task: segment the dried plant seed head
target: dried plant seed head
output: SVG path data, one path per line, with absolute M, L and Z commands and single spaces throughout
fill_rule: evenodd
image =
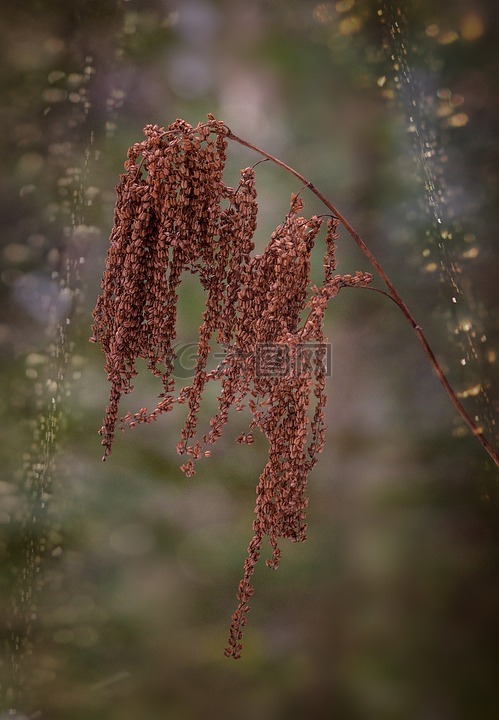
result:
M 252 576 L 266 537 L 272 550 L 266 565 L 277 569 L 281 557 L 280 540 L 302 541 L 306 538 L 307 479 L 324 445 L 326 389 L 324 315 L 328 302 L 345 286 L 366 286 L 371 280 L 370 274 L 337 275 L 335 253 L 339 226 L 336 218 L 328 218 L 325 236 L 324 277 L 321 287 L 311 286 L 311 254 L 324 222 L 321 217 L 302 217 L 304 202 L 299 194 L 292 194 L 289 212 L 273 233 L 262 255 L 253 255 L 258 210 L 254 168 L 243 168 L 237 187 L 226 186 L 223 178 L 229 130 L 210 115 L 207 122 L 194 127 L 179 118 L 166 129 L 153 125 L 145 126 L 145 139 L 131 146 L 117 190 L 117 198 L 101 293 L 94 310 L 93 340 L 100 342 L 106 357 L 105 367 L 110 384 L 109 402 L 101 430 L 104 458 L 109 455 L 118 421 L 121 396 L 132 391 L 137 359 L 142 358 L 163 386 L 154 410 L 142 408 L 121 418 L 122 428 L 152 422 L 179 403 L 188 407 L 177 447 L 178 453 L 189 457 L 180 467 L 187 477 L 193 476 L 199 458 L 209 457 L 233 409 L 241 411 L 247 406 L 252 414 L 248 430 L 237 437 L 239 443 L 250 446 L 258 429 L 268 441 L 268 458 L 258 482 L 253 531 L 237 596 L 239 602 L 232 619 L 226 655 L 237 658 L 241 655 L 243 629 L 253 593 Z M 205 305 L 199 330 L 195 365 L 191 383 L 176 391 L 174 375 L 178 290 L 184 271 L 196 274 L 205 292 Z M 218 408 L 205 433 L 198 439 L 199 410 L 208 383 L 219 382 Z M 226 350 L 223 359 L 214 370 L 206 371 L 214 341 Z
M 189 401 L 191 413 L 186 423 L 188 438 L 195 430 L 195 408 L 203 388 L 203 374 L 212 333 L 221 331 L 227 335 L 239 277 L 249 262 L 257 211 L 253 172 L 246 170 L 238 193 L 230 193 L 223 181 L 227 145 L 222 124 L 214 120 L 194 128 L 182 120 L 177 120 L 166 130 L 153 124 L 144 128 L 145 140 L 131 146 L 118 189 L 114 221 L 101 293 L 94 311 L 93 338 L 100 342 L 106 355 L 106 369 L 111 386 L 109 403 L 101 431 L 106 456 L 110 453 L 118 418 L 120 398 L 133 389 L 131 381 L 136 374 L 136 359 L 147 359 L 149 369 L 163 381 L 162 399 L 151 413 L 139 413 L 127 416 L 126 423 L 150 422 L 163 412 L 170 410 L 179 399 L 174 396 L 173 370 L 176 357 L 173 344 L 176 337 L 177 292 L 183 271 L 198 273 L 208 295 L 204 321 L 200 334 L 195 378 L 191 388 L 180 399 Z M 229 209 L 222 209 L 221 201 L 231 196 Z M 224 308 L 230 308 L 226 318 Z

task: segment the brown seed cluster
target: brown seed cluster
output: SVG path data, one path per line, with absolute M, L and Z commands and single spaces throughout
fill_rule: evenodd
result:
M 206 379 L 204 371 L 209 349 L 209 338 L 216 328 L 226 333 L 241 275 L 249 261 L 257 211 L 253 170 L 244 171 L 238 190 L 227 187 L 222 178 L 226 157 L 226 142 L 223 124 L 214 122 L 194 128 L 182 120 L 178 120 L 166 130 L 157 126 L 146 126 L 146 139 L 130 148 L 117 193 L 114 222 L 102 285 L 102 291 L 94 311 L 93 340 L 100 342 L 106 355 L 106 371 L 111 384 L 110 399 L 101 433 L 105 450 L 104 459 L 110 452 L 116 427 L 121 396 L 133 390 L 132 380 L 136 373 L 136 358 L 146 359 L 150 370 L 163 381 L 163 392 L 157 407 L 149 414 L 143 408 L 134 416 L 123 419 L 130 425 L 140 421 L 151 421 L 178 402 L 189 401 L 189 414 L 183 434 L 185 442 L 195 433 L 197 405 Z M 200 334 L 195 377 L 192 388 L 186 388 L 176 397 L 172 375 L 175 359 L 177 290 L 184 270 L 196 273 L 207 292 L 207 302 Z M 221 209 L 224 199 L 228 207 Z
M 324 410 L 327 398 L 325 390 L 327 341 L 323 331 L 324 315 L 329 300 L 344 286 L 368 285 L 372 276 L 358 272 L 354 277 L 334 275 L 337 219 L 328 219 L 324 263 L 324 281 L 320 288 L 314 287 L 307 301 L 310 279 L 310 252 L 322 223 L 321 219 L 316 217 L 306 220 L 295 213 L 302 207 L 293 198 L 291 209 L 285 221 L 274 233 L 263 255 L 252 260 L 248 279 L 239 296 L 238 311 L 241 318 L 235 340 L 245 362 L 231 361 L 231 383 L 236 385 L 236 393 L 229 394 L 240 404 L 244 395 L 251 395 L 249 404 L 253 417 L 249 430 L 260 429 L 269 442 L 268 460 L 258 484 L 253 534 L 238 592 L 239 604 L 233 616 L 226 655 L 239 658 L 242 647 L 242 636 L 253 588 L 251 581 L 255 566 L 260 556 L 264 538 L 268 537 L 273 556 L 265 563 L 272 568 L 277 568 L 280 560 L 279 538 L 298 542 L 306 539 L 305 511 L 307 506 L 306 489 L 308 476 L 324 446 Z M 269 360 L 276 370 L 275 374 L 262 372 L 266 367 L 258 366 L 263 347 L 278 356 Z M 312 400 L 316 404 L 310 421 Z M 242 436 L 240 442 L 247 442 L 248 436 Z M 301 319 L 305 310 L 309 313 Z
M 102 428 L 104 460 L 110 452 L 119 415 L 120 396 L 132 392 L 137 358 L 147 359 L 149 370 L 162 381 L 163 389 L 156 408 L 126 415 L 121 421 L 123 427 L 152 421 L 178 403 L 187 403 L 187 415 L 176 450 L 189 458 L 181 467 L 187 476 L 194 474 L 196 461 L 210 454 L 209 446 L 217 441 L 233 407 L 240 411 L 247 405 L 251 413 L 250 428 L 237 439 L 241 443 L 252 443 L 254 430 L 260 430 L 269 441 L 268 461 L 259 479 L 252 537 L 238 594 L 239 604 L 233 616 L 226 655 L 240 657 L 242 633 L 253 589 L 252 575 L 266 536 L 273 552 L 266 565 L 276 569 L 280 559 L 279 539 L 305 540 L 306 480 L 324 444 L 324 418 L 327 345 L 323 330 L 324 314 L 329 300 L 344 286 L 368 285 L 370 274 L 334 275 L 337 219 L 328 218 L 325 238 L 324 277 L 320 287 L 310 287 L 310 256 L 324 219 L 299 216 L 304 204 L 299 196 L 292 196 L 290 210 L 261 255 L 253 255 L 257 208 L 254 170 L 246 167 L 235 190 L 223 182 L 228 132 L 223 124 L 209 116 L 209 121 L 194 128 L 181 119 L 164 129 L 154 125 L 145 127 L 146 140 L 131 146 L 118 189 L 115 216 L 100 297 L 94 310 L 93 341 L 99 341 L 106 355 L 106 370 L 111 385 L 110 398 Z M 191 384 L 176 391 L 174 379 L 177 291 L 185 271 L 197 274 L 207 296 L 199 333 L 196 362 Z M 199 409 L 206 383 L 217 380 L 221 386 L 217 411 L 211 420 L 209 430 L 196 440 Z M 225 358 L 214 371 L 206 370 L 213 339 L 226 349 Z

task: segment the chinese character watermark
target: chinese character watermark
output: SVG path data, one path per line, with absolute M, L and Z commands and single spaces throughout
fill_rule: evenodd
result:
M 304 343 L 292 346 L 282 343 L 257 343 L 253 353 L 244 352 L 235 347 L 231 347 L 229 352 L 254 363 L 254 369 L 256 377 L 287 377 L 315 374 L 322 364 L 324 376 L 331 376 L 332 370 L 332 348 L 330 343 Z M 178 378 L 186 379 L 194 377 L 197 358 L 197 343 L 178 343 L 174 348 L 176 357 L 173 375 Z M 227 357 L 227 351 L 219 351 L 213 352 L 213 358 L 221 363 Z

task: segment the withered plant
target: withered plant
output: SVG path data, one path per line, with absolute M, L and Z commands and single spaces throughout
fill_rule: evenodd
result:
M 268 460 L 258 481 L 253 533 L 237 595 L 239 603 L 232 619 L 226 655 L 239 658 L 243 631 L 253 590 L 252 575 L 266 537 L 273 552 L 266 565 L 276 569 L 280 558 L 279 539 L 305 540 L 306 481 L 324 445 L 324 409 L 326 402 L 326 340 L 323 329 L 325 309 L 342 287 L 368 287 L 373 277 L 368 273 L 336 274 L 335 247 L 341 222 L 385 283 L 386 293 L 405 314 L 458 412 L 497 464 L 499 456 L 463 408 L 442 371 L 421 330 L 384 271 L 355 231 L 330 202 L 309 182 L 292 168 L 232 133 L 225 124 L 211 117 L 196 127 L 178 119 L 166 129 L 147 125 L 144 140 L 131 146 L 119 186 L 101 294 L 94 309 L 93 341 L 100 342 L 106 357 L 105 368 L 112 388 L 101 431 L 105 459 L 109 455 L 117 426 L 123 428 L 152 422 L 179 403 L 188 406 L 176 451 L 186 459 L 180 468 L 191 477 L 200 458 L 211 454 L 210 448 L 219 438 L 233 408 L 248 407 L 251 414 L 248 430 L 238 437 L 238 443 L 253 443 L 253 433 L 258 430 L 269 440 Z M 292 196 L 289 212 L 274 232 L 262 255 L 254 254 L 254 235 L 257 223 L 257 198 L 254 167 L 242 170 L 238 187 L 228 187 L 223 178 L 228 140 L 243 144 L 291 173 L 324 202 L 329 216 L 302 217 L 303 202 L 299 194 Z M 197 275 L 206 293 L 192 382 L 183 388 L 175 388 L 174 371 L 178 288 L 186 271 Z M 147 361 L 149 370 L 163 383 L 156 407 L 119 417 L 121 395 L 132 392 L 138 357 Z M 198 432 L 199 409 L 206 385 L 212 381 L 221 384 L 217 411 L 203 434 Z M 319 287 L 310 285 L 310 255 L 322 228 L 324 237 L 323 280 Z M 206 370 L 213 343 L 225 348 L 224 358 L 214 370 Z

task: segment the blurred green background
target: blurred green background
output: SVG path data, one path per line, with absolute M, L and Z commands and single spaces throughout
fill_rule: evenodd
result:
M 222 656 L 251 528 L 256 484 L 266 458 L 265 442 L 238 446 L 236 419 L 194 478 L 185 480 L 174 448 L 183 415 L 177 410 L 154 425 L 118 435 L 111 459 L 103 465 L 98 434 L 108 394 L 101 349 L 87 342 L 113 218 L 114 192 L 129 144 L 141 139 L 145 123 L 168 124 L 180 116 L 194 124 L 210 113 L 306 175 L 344 213 L 382 263 L 423 328 L 466 407 L 497 441 L 497 239 L 499 80 L 497 52 L 499 15 L 496 1 L 416 2 L 409 6 L 362 1 L 256 0 L 29 0 L 1 5 L 1 137 L 0 359 L 1 365 L 0 525 L 1 717 L 60 720 L 187 720 L 198 718 L 339 718 L 343 720 L 486 720 L 498 717 L 499 497 L 494 464 L 461 424 L 401 313 L 383 295 L 343 291 L 327 313 L 333 360 L 326 448 L 310 478 L 307 543 L 282 546 L 283 560 L 277 573 L 259 566 L 242 660 L 235 662 Z M 290 193 L 300 189 L 292 179 L 266 162 L 257 168 L 260 213 L 257 242 L 262 248 L 288 208 Z M 181 293 L 179 340 L 195 341 L 203 298 L 194 284 Z M 340 273 L 371 269 L 343 231 L 339 247 Z M 159 388 L 144 373 L 122 411 L 151 405 Z M 230 150 L 226 182 L 259 157 L 236 146 Z M 305 213 L 324 212 L 313 197 L 306 198 Z

